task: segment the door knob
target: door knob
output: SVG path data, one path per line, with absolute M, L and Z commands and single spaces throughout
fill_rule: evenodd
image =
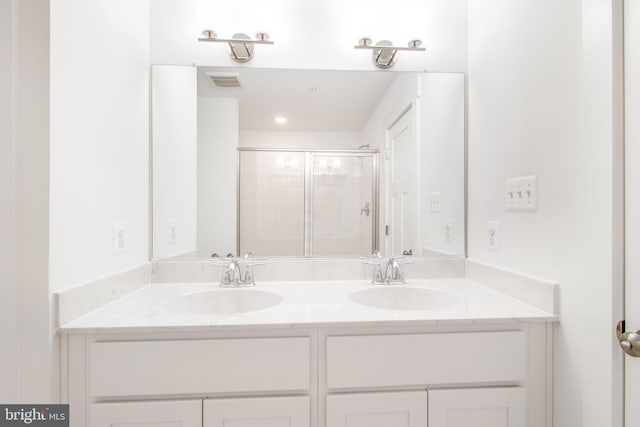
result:
M 640 331 L 634 332 L 625 332 L 625 321 L 621 319 L 618 323 L 616 327 L 616 334 L 619 341 L 620 346 L 625 353 L 633 357 L 640 357 Z

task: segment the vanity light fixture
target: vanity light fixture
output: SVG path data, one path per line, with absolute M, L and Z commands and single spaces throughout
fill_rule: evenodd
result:
M 229 39 L 224 39 L 218 38 L 216 33 L 211 30 L 206 30 L 202 33 L 204 37 L 198 38 L 198 41 L 205 42 L 226 43 L 228 44 L 230 57 L 236 62 L 241 63 L 245 63 L 251 60 L 254 55 L 254 45 L 259 44 L 266 44 L 271 45 L 275 43 L 269 40 L 269 35 L 265 32 L 260 32 L 256 34 L 256 39 L 251 39 L 246 33 L 236 33 Z
M 393 67 L 397 59 L 397 51 L 425 51 L 425 47 L 421 47 L 422 41 L 418 39 L 411 40 L 406 47 L 393 46 L 393 43 L 387 40 L 381 40 L 373 46 L 371 38 L 362 38 L 354 48 L 357 49 L 365 49 L 372 50 L 372 59 L 377 68 L 386 69 Z

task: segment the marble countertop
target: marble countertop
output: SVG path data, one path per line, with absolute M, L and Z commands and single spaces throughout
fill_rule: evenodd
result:
M 349 299 L 352 293 L 375 286 L 366 281 L 323 281 L 259 282 L 255 288 L 244 288 L 222 289 L 212 283 L 151 283 L 85 315 L 60 326 L 57 332 L 65 334 L 184 331 L 199 331 L 217 329 L 251 329 L 305 327 L 386 326 L 413 324 L 418 325 L 430 325 L 510 321 L 537 322 L 551 322 L 557 320 L 557 316 L 468 279 L 426 279 L 409 281 L 404 285 L 376 285 L 375 287 L 395 287 L 427 288 L 449 294 L 452 302 L 441 307 L 424 310 L 392 310 L 361 305 Z M 236 314 L 214 314 L 191 312 L 187 309 L 175 310 L 175 302 L 185 296 L 200 292 L 249 292 L 256 290 L 273 292 L 281 297 L 281 302 L 268 308 Z

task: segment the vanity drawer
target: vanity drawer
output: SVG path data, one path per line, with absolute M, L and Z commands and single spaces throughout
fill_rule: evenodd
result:
M 92 395 L 97 397 L 170 395 L 274 391 L 307 391 L 310 384 L 310 337 L 188 340 L 120 342 L 100 342 L 91 344 L 88 370 L 90 381 L 89 385 Z
M 327 388 L 332 389 L 395 386 L 440 385 L 515 382 L 525 379 L 526 343 L 526 334 L 520 330 L 500 332 L 448 333 L 426 334 L 353 336 L 335 336 L 327 337 Z

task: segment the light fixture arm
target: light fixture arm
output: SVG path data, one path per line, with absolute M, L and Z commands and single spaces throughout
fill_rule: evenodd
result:
M 274 45 L 273 41 L 269 40 L 269 35 L 265 32 L 260 32 L 256 34 L 256 38 L 252 39 L 247 35 L 243 33 L 237 33 L 232 36 L 232 38 L 218 38 L 216 33 L 211 30 L 206 30 L 202 33 L 204 37 L 197 38 L 201 42 L 225 43 L 228 45 L 230 57 L 236 62 L 243 63 L 253 60 L 254 52 L 254 45 Z
M 363 50 L 372 50 L 372 59 L 377 68 L 386 69 L 393 67 L 397 59 L 397 53 L 400 51 L 425 51 L 425 47 L 420 47 L 422 43 L 420 39 L 414 39 L 409 42 L 407 47 L 394 46 L 389 40 L 383 40 L 373 45 L 371 38 L 363 38 L 359 40 L 358 45 L 354 46 L 354 49 Z

